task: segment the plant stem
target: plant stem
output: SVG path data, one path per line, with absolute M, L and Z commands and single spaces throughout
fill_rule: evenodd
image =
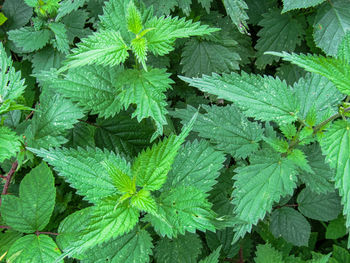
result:
M 11 169 L 5 179 L 6 180 L 5 184 L 3 188 L 2 195 L 6 195 L 11 181 L 12 177 L 16 170 L 18 166 L 18 162 L 16 160 L 12 165 Z M 1 205 L 2 200 L 0 197 L 0 207 Z
M 55 236 L 59 235 L 59 233 L 49 232 L 43 232 L 37 231 L 34 233 L 38 236 L 41 234 L 55 235 Z
M 10 229 L 12 227 L 0 225 L 0 229 Z
M 314 132 L 312 133 L 315 134 L 326 125 L 330 122 L 342 116 L 340 113 L 336 113 L 338 114 L 335 114 L 324 121 L 318 125 L 313 128 Z M 350 112 L 350 107 L 344 109 L 344 113 L 346 112 Z
M 243 248 L 244 247 L 240 246 L 239 255 L 239 263 L 244 263 L 243 252 Z

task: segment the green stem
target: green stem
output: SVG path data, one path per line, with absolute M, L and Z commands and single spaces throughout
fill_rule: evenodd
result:
M 342 116 L 340 113 L 336 113 L 338 114 L 335 114 L 330 117 L 313 128 L 314 132 L 312 133 L 315 134 L 320 130 L 326 125 L 330 122 Z M 350 107 L 344 109 L 344 113 L 349 112 L 350 112 Z
M 142 227 L 142 231 L 143 230 L 147 228 L 151 225 L 151 223 L 147 223 L 146 225 Z

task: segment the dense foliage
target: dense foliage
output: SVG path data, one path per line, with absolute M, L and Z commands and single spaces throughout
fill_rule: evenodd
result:
M 135 263 L 154 262 L 209 263 L 224 262 L 289 263 L 293 262 L 336 263 L 350 262 L 348 232 L 350 222 L 350 78 L 350 0 L 166 0 L 162 1 L 148 0 L 0 0 L 0 184 L 2 191 L 0 202 L 0 261 L 15 263 L 92 262 Z

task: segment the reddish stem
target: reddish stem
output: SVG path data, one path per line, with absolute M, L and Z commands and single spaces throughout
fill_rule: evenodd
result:
M 241 245 L 239 252 L 239 263 L 244 263 L 243 253 L 243 249 Z
M 0 225 L 0 229 L 10 229 L 12 227 Z
M 6 195 L 11 181 L 12 177 L 16 170 L 18 166 L 18 162 L 16 160 L 12 165 L 11 169 L 8 174 L 5 178 L 6 181 L 4 186 L 3 188 L 2 195 Z M 2 200 L 0 197 L 0 205 L 1 207 L 1 202 Z
M 0 178 L 6 179 L 6 176 L 0 175 Z
M 56 236 L 60 234 L 59 233 L 49 232 L 43 232 L 37 231 L 34 233 L 38 236 L 41 234 L 56 235 Z

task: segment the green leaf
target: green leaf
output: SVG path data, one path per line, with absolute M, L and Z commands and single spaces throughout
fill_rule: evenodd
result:
M 264 54 L 267 51 L 287 51 L 291 52 L 295 50 L 296 46 L 301 44 L 302 37 L 304 34 L 304 30 L 300 21 L 294 18 L 289 14 L 281 14 L 281 10 L 277 9 L 274 9 L 268 13 L 263 14 L 263 19 L 258 23 L 262 28 L 258 33 L 259 38 L 257 43 L 255 47 L 257 50 L 257 57 L 256 64 L 258 68 L 263 68 L 267 65 L 271 65 L 275 61 L 280 60 L 270 55 Z
M 286 81 L 288 83 L 286 84 L 292 85 L 296 82 L 300 80 L 299 79 L 305 76 L 306 72 L 301 68 L 295 65 L 288 63 L 289 62 L 285 63 L 282 62 L 278 68 L 276 70 L 276 74 L 275 76 L 280 78 L 281 79 Z
M 8 19 L 5 25 L 8 30 L 19 28 L 25 26 L 29 21 L 32 16 L 33 12 L 33 9 L 27 5 L 25 3 L 23 0 L 6 0 L 3 5 L 2 10 L 2 11 Z
M 305 152 L 306 153 L 308 162 L 311 168 L 314 173 L 313 174 L 309 172 L 305 171 L 300 171 L 299 176 L 302 182 L 306 185 L 308 189 L 315 193 L 320 194 L 334 191 L 334 186 L 332 182 L 332 179 L 335 173 L 334 170 L 329 167 L 328 163 L 325 163 L 325 158 L 322 154 L 320 146 L 317 144 L 313 144 L 306 147 Z
M 44 92 L 40 97 L 40 103 L 28 128 L 26 129 L 25 134 L 29 147 L 42 148 L 56 147 L 67 142 L 67 140 L 64 136 L 66 130 L 73 128 L 73 125 L 79 121 L 77 120 L 84 116 L 82 110 L 77 106 L 68 100 L 57 94 L 47 93 Z
M 320 4 L 326 0 L 310 0 L 306 1 L 302 0 L 283 0 L 283 8 L 282 13 L 297 9 L 306 8 L 312 7 Z
M 303 68 L 308 71 L 320 74 L 320 75 L 324 76 L 334 83 L 340 92 L 347 94 L 350 94 L 350 87 L 349 89 L 350 81 L 350 65 L 347 61 L 334 58 L 308 54 L 308 55 L 301 54 L 299 55 L 293 53 L 289 54 L 285 52 L 280 53 L 274 52 L 268 52 L 271 54 L 278 56 L 283 57 L 283 59 L 299 66 Z
M 222 246 L 219 246 L 217 249 L 204 259 L 198 262 L 201 263 L 219 263 L 219 261 L 220 251 Z
M 331 221 L 328 225 L 326 229 L 326 233 L 325 235 L 326 239 L 336 239 L 341 238 L 347 234 L 347 230 L 345 226 L 345 219 L 342 214 L 336 219 Z
M 234 186 L 234 190 L 232 194 L 233 199 L 232 202 L 235 206 L 234 211 L 237 217 L 248 223 L 249 226 L 257 224 L 258 220 L 263 219 L 266 213 L 271 211 L 273 203 L 279 201 L 282 196 L 292 195 L 297 182 L 295 167 L 292 162 L 287 159 L 281 157 L 278 153 L 264 150 L 266 151 L 260 151 L 250 157 L 250 165 L 235 169 L 236 174 L 234 177 L 235 181 Z
M 239 64 L 240 56 L 234 51 L 232 47 L 227 47 L 218 43 L 213 42 L 194 38 L 188 41 L 187 41 L 181 55 L 182 55 L 181 63 L 183 66 L 182 71 L 186 76 L 191 77 L 197 77 L 203 74 L 210 74 L 214 72 L 219 72 L 228 73 L 235 70 L 239 70 Z
M 333 191 L 329 193 L 323 194 L 317 194 L 311 191 L 307 188 L 304 188 L 299 194 L 297 198 L 298 209 L 303 215 L 312 219 L 324 221 L 329 221 L 337 218 L 341 211 L 341 204 L 340 199 L 337 193 Z
M 58 9 L 56 18 L 55 19 L 56 22 L 60 20 L 61 20 L 61 18 L 71 13 L 81 7 L 85 4 L 86 0 L 62 0 L 64 1 L 60 1 L 59 5 L 59 9 Z
M 136 34 L 137 34 L 141 31 L 142 27 L 141 13 L 139 11 L 134 4 L 133 1 L 130 1 L 130 2 L 127 9 L 127 22 L 128 30 L 133 33 Z
M 155 258 L 157 262 L 168 263 L 194 263 L 200 253 L 202 246 L 201 242 L 199 238 L 196 234 L 186 233 L 186 235 L 181 235 L 176 238 L 172 239 L 166 238 L 161 239 L 157 244 L 155 248 Z
M 33 65 L 33 73 L 37 74 L 41 72 L 42 70 L 47 71 L 48 71 L 53 68 L 59 68 L 65 58 L 65 55 L 57 51 L 51 47 L 46 47 L 33 55 L 32 61 Z
M 73 129 L 69 131 L 69 132 L 66 137 L 69 141 L 63 146 L 70 148 L 75 148 L 79 147 L 84 148 L 88 147 L 93 148 L 95 147 L 94 136 L 95 131 L 95 127 L 86 123 L 82 122 L 77 122 L 79 123 L 75 124 Z
M 288 207 L 284 207 L 275 210 L 272 214 L 271 217 L 270 229 L 273 235 L 277 238 L 281 236 L 287 241 L 291 243 L 296 246 L 308 246 L 308 243 L 311 231 L 311 227 L 307 220 L 300 213 L 293 209 Z
M 165 182 L 167 177 L 168 172 L 169 172 L 180 147 L 191 130 L 194 122 L 197 115 L 195 114 L 188 124 L 184 126 L 181 132 L 178 136 L 172 135 L 162 141 L 143 151 L 136 157 L 132 166 L 132 173 L 133 177 L 136 177 L 136 184 L 142 187 L 147 190 L 156 190 L 160 189 Z
M 124 71 L 121 67 L 115 68 L 103 67 L 95 65 L 87 66 L 76 68 L 69 70 L 64 79 L 56 79 L 52 81 L 53 83 L 52 87 L 65 97 L 75 102 L 86 110 L 91 111 L 91 114 L 97 114 L 101 117 L 107 118 L 113 116 L 121 110 L 122 106 L 117 97 L 120 92 L 114 86 L 114 82 L 118 75 Z
M 223 0 L 224 5 L 226 10 L 226 12 L 230 17 L 232 21 L 236 26 L 241 33 L 247 33 L 248 28 L 247 21 L 249 18 L 246 12 L 247 8 L 248 10 L 248 5 L 246 4 L 244 0 Z
M 300 110 L 298 114 L 300 118 L 305 120 L 310 112 L 314 109 L 316 109 L 316 121 L 313 125 L 318 124 L 323 121 L 325 117 L 337 113 L 338 107 L 341 101 L 344 97 L 330 81 L 324 77 L 320 75 L 316 74 L 307 74 L 305 78 L 301 78 L 298 82 L 294 84 L 293 88 L 298 101 L 300 101 Z
M 152 224 L 158 234 L 162 236 L 175 237 L 179 234 L 185 234 L 185 231 L 194 233 L 197 229 L 201 231 L 209 230 L 215 232 L 215 228 L 212 222 L 216 214 L 211 211 L 211 204 L 206 199 L 207 195 L 196 188 L 179 186 L 171 189 L 171 190 L 163 192 L 157 201 L 158 207 L 158 215 L 146 215 L 146 220 Z
M 118 98 L 125 108 L 128 108 L 130 104 L 136 104 L 137 107 L 132 116 L 133 117 L 137 116 L 137 120 L 140 121 L 145 118 L 152 117 L 156 124 L 157 130 L 154 136 L 163 134 L 163 125 L 167 124 L 165 116 L 167 114 L 166 105 L 167 107 L 166 98 L 164 92 L 172 86 L 169 85 L 174 82 L 169 78 L 170 74 L 166 73 L 166 69 L 151 69 L 147 72 L 143 70 L 129 69 L 118 75 L 116 80 L 117 86 L 120 91 Z
M 69 68 L 81 67 L 81 66 L 94 64 L 101 65 L 110 66 L 114 66 L 124 62 L 128 56 L 128 46 L 126 45 L 119 32 L 117 32 L 110 30 L 102 30 L 86 38 L 83 38 L 81 42 L 77 44 L 77 48 L 72 50 L 73 53 L 69 55 L 66 65 L 60 71 L 64 71 Z
M 225 160 L 225 156 L 222 152 L 216 151 L 210 146 L 208 142 L 203 140 L 199 141 L 196 140 L 191 143 L 188 143 L 182 147 L 175 159 L 171 169 L 168 175 L 167 181 L 163 187 L 164 190 L 168 190 L 174 187 L 181 186 L 187 186 L 189 185 L 198 189 L 204 192 L 209 192 L 216 183 L 216 178 L 220 175 L 219 171 L 222 167 Z
M 338 48 L 338 50 L 337 55 L 338 59 L 348 61 L 346 62 L 350 63 L 350 32 L 347 32 L 341 42 Z
M 7 195 L 2 197 L 1 214 L 7 224 L 16 230 L 27 233 L 31 233 L 38 230 L 42 230 L 45 228 L 49 221 L 54 208 L 56 195 L 56 190 L 54 184 L 54 177 L 49 167 L 44 163 L 42 163 L 25 176 L 20 185 L 19 194 L 19 198 L 12 195 Z
M 76 37 L 80 39 L 85 37 L 90 34 L 90 31 L 86 28 L 84 28 L 86 20 L 87 20 L 89 15 L 86 11 L 82 10 L 77 10 L 64 17 L 63 16 L 62 22 L 65 26 L 67 31 L 67 37 L 69 41 L 70 44 L 73 44 L 75 36 Z M 74 1 L 75 4 L 78 1 Z
M 35 149 L 29 149 L 34 153 L 41 157 L 51 165 L 52 165 L 59 175 L 64 177 L 67 182 L 74 188 L 77 189 L 77 194 L 84 196 L 86 200 L 96 204 L 99 200 L 116 193 L 116 189 L 110 177 L 102 165 L 101 162 L 105 160 L 110 160 L 117 163 L 121 161 L 120 157 L 112 153 L 98 149 L 99 148 L 93 149 L 89 148 L 85 150 L 80 148 L 74 149 L 57 148 L 48 150 L 42 149 L 39 150 Z
M 331 255 L 333 253 L 326 254 L 328 255 L 323 255 L 323 254 L 312 251 L 311 250 L 312 258 L 313 259 L 306 261 L 309 263 L 328 263 Z
M 61 253 L 59 249 L 55 243 L 52 238 L 46 235 L 38 235 L 40 236 L 32 235 L 26 235 L 17 240 L 11 247 L 7 255 L 7 260 L 10 262 L 16 262 L 20 263 L 24 262 L 49 263 L 54 263 Z M 63 260 L 57 261 L 63 263 Z
M 97 119 L 95 137 L 96 146 L 102 149 L 104 148 L 118 152 L 124 153 L 128 156 L 132 157 L 137 155 L 141 150 L 150 145 L 150 140 L 151 136 L 154 131 L 151 121 L 148 119 L 142 120 L 139 124 L 136 119 L 132 119 L 128 111 L 123 111 L 116 115 L 115 117 L 103 120 L 104 119 Z
M 343 214 L 347 216 L 346 226 L 349 227 L 350 225 L 350 200 L 348 200 L 350 188 L 348 183 L 347 178 L 350 173 L 350 131 L 350 121 L 339 120 L 335 121 L 325 134 L 320 143 L 321 143 L 322 152 L 326 155 L 326 162 L 328 162 L 331 168 L 335 168 L 336 172 L 335 177 L 335 186 L 339 191 L 339 193 L 342 198 L 343 210 Z
M 314 25 L 314 32 L 313 34 L 316 45 L 319 47 L 328 55 L 337 56 L 338 47 L 347 31 L 350 30 L 350 7 L 346 1 L 336 0 L 331 3 L 327 1 L 319 7 L 315 18 Z
M 103 15 L 99 17 L 101 22 L 100 23 L 100 27 L 104 30 L 108 30 L 119 31 L 123 39 L 130 41 L 134 37 L 133 33 L 128 31 L 127 22 L 127 12 L 130 1 L 120 0 L 111 0 L 106 3 L 103 9 Z
M 292 122 L 296 119 L 296 115 L 299 110 L 299 103 L 296 99 L 293 91 L 286 83 L 274 78 L 266 76 L 262 77 L 258 75 L 249 75 L 243 71 L 241 75 L 235 73 L 219 75 L 214 73 L 212 76 L 204 76 L 201 78 L 191 78 L 179 77 L 183 80 L 187 82 L 192 86 L 197 88 L 204 92 L 216 95 L 220 98 L 233 102 L 241 108 L 246 116 L 265 121 L 274 121 L 280 124 L 284 124 Z
M 279 263 L 284 263 L 282 255 L 282 253 L 273 248 L 270 244 L 266 243 L 268 244 L 263 245 L 261 244 L 257 246 L 257 249 L 255 255 L 257 256 L 253 259 L 256 260 L 253 262 L 258 263 L 272 263 L 270 262 Z
M 23 234 L 16 231 L 10 230 L 6 230 L 6 232 L 0 232 L 0 258 L 5 255 L 6 255 L 9 249 L 15 241 L 22 237 L 21 236 Z
M 173 45 L 175 40 L 178 38 L 187 38 L 191 36 L 199 36 L 206 35 L 220 30 L 216 28 L 210 28 L 206 25 L 202 25 L 198 22 L 192 22 L 192 20 L 186 21 L 184 17 L 180 19 L 177 17 L 163 17 L 163 16 L 159 18 L 154 17 L 145 23 L 145 28 L 153 28 L 153 30 L 149 31 L 145 36 L 148 42 L 148 47 L 150 51 L 156 55 L 163 55 L 167 54 L 174 49 Z
M 307 159 L 305 154 L 302 150 L 298 149 L 293 149 L 292 152 L 290 152 L 287 158 L 292 161 L 295 165 L 300 167 L 301 169 L 302 170 L 307 172 L 311 174 L 312 175 L 314 175 L 314 172 L 311 167 Z
M 131 45 L 133 53 L 135 54 L 138 61 L 138 62 L 142 64 L 143 68 L 147 71 L 147 68 L 145 62 L 147 58 L 147 52 L 148 48 L 147 43 L 147 39 L 145 38 L 136 38 L 132 40 Z
M 21 73 L 15 71 L 12 60 L 7 55 L 2 43 L 0 43 L 0 73 L 1 71 L 0 80 L 1 85 L 0 88 L 0 105 L 7 100 L 13 100 L 17 98 L 22 95 L 26 87 L 23 79 L 21 79 Z
M 138 209 L 139 210 L 147 212 L 152 214 L 156 214 L 157 212 L 157 206 L 156 202 L 152 196 L 150 191 L 143 189 L 141 189 L 141 190 L 131 197 L 130 204 L 133 207 Z
M 333 245 L 332 259 L 334 259 L 338 262 L 345 263 L 350 263 L 350 253 L 345 249 L 339 246 L 335 245 Z M 332 260 L 331 262 L 333 262 Z
M 131 175 L 131 171 L 130 164 L 125 161 L 125 160 L 121 158 L 119 159 L 115 159 L 115 162 L 108 161 L 110 160 L 102 161 L 101 163 L 107 171 L 112 180 L 112 181 L 114 185 L 120 192 L 121 193 L 127 193 L 134 194 L 136 191 L 136 186 L 134 181 L 132 180 Z
M 61 52 L 65 54 L 68 54 L 69 52 L 69 43 L 67 33 L 67 29 L 66 29 L 64 24 L 62 23 L 51 23 L 50 22 L 49 27 L 54 34 L 55 35 L 55 39 L 53 43 L 53 46 L 59 50 Z
M 9 39 L 15 42 L 16 46 L 22 48 L 24 52 L 29 52 L 36 51 L 44 47 L 48 42 L 51 36 L 50 30 L 44 29 L 37 31 L 32 27 L 22 27 L 22 28 L 14 30 L 9 31 L 8 33 Z
M 1 11 L 0 13 L 0 26 L 4 24 L 7 20 L 7 18 Z
M 200 137 L 209 139 L 216 149 L 221 150 L 232 155 L 234 158 L 244 158 L 257 150 L 259 146 L 259 143 L 262 139 L 263 130 L 261 126 L 248 120 L 234 104 L 223 107 L 214 106 L 201 106 L 208 112 L 205 114 L 199 114 L 193 127 L 193 131 L 198 132 Z M 190 119 L 197 110 L 189 105 L 186 110 L 178 109 L 170 114 L 173 116 L 181 118 L 183 123 L 189 121 Z
M 82 251 L 89 247 L 106 242 L 112 238 L 116 238 L 122 235 L 131 231 L 139 220 L 139 210 L 132 207 L 126 202 L 122 203 L 118 205 L 119 196 L 111 196 L 100 201 L 95 208 L 87 229 L 84 230 L 81 239 L 85 241 L 85 237 L 89 238 L 86 243 L 78 248 Z
M 15 132 L 8 128 L 4 126 L 0 126 L 0 163 L 1 163 L 5 160 L 15 156 L 20 149 L 21 146 L 20 139 Z
M 85 256 L 81 262 L 84 263 L 94 263 L 102 261 L 108 261 L 114 263 L 140 263 L 149 262 L 149 256 L 152 255 L 152 247 L 153 249 L 152 239 L 151 235 L 145 230 L 136 228 L 134 230 L 124 235 L 93 248 L 85 252 Z

